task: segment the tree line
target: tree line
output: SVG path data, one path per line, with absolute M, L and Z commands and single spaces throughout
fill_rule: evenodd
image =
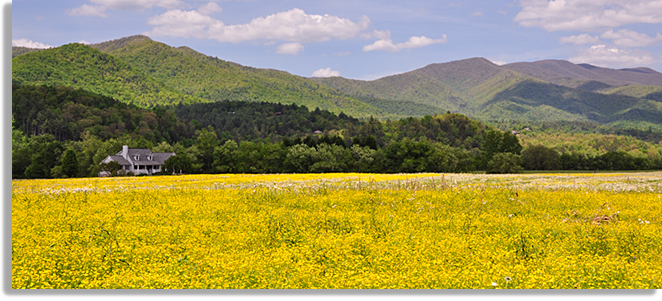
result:
M 166 162 L 165 173 L 259 173 L 354 172 L 396 173 L 405 172 L 469 172 L 478 170 L 494 173 L 520 172 L 524 169 L 585 169 L 589 170 L 642 169 L 661 169 L 661 162 L 620 153 L 608 153 L 596 158 L 570 153 L 559 154 L 533 147 L 523 150 L 516 135 L 494 129 L 463 115 L 448 112 L 431 116 L 382 121 L 372 118 L 361 120 L 342 114 L 337 115 L 324 110 L 310 110 L 304 106 L 251 102 L 224 102 L 143 109 L 83 90 L 60 87 L 15 85 L 13 91 L 12 178 L 45 178 L 97 176 L 102 169 L 115 173 L 118 167 L 98 164 L 107 156 L 119 152 L 124 144 L 134 148 L 148 148 L 154 152 L 173 152 L 177 154 Z

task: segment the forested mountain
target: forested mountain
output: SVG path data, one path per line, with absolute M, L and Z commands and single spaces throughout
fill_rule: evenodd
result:
M 187 172 L 317 172 L 342 171 L 405 172 L 436 171 L 467 171 L 485 167 L 494 154 L 505 152 L 518 153 L 521 149 L 516 137 L 508 133 L 501 133 L 463 115 L 451 113 L 383 122 L 373 118 L 362 120 L 320 109 L 310 110 L 304 106 L 262 102 L 228 101 L 143 108 L 81 89 L 66 87 L 21 85 L 13 84 L 12 89 L 12 172 L 14 177 L 45 178 L 68 176 L 95 176 L 103 166 L 98 163 L 108 155 L 116 153 L 123 145 L 179 154 L 177 160 Z M 64 172 L 62 158 L 66 149 L 74 152 L 79 166 L 69 173 Z
M 613 86 L 638 85 L 643 85 L 662 86 L 662 73 L 657 72 L 649 68 L 612 69 L 599 67 L 587 64 L 574 64 L 570 62 L 561 60 L 544 60 L 535 62 L 521 62 L 503 65 L 503 68 L 556 84 L 567 86 L 574 88 L 589 87 L 596 84 L 596 82 Z
M 330 86 L 342 92 L 356 96 L 367 96 L 382 99 L 389 99 L 414 102 L 462 113 L 462 114 L 475 115 L 480 109 L 482 104 L 490 99 L 493 94 L 517 83 L 527 79 L 516 73 L 501 69 L 496 65 L 482 57 L 440 64 L 432 64 L 420 69 L 371 81 L 352 80 L 339 77 L 313 79 L 319 82 Z
M 649 128 L 662 129 L 662 87 L 635 85 L 617 87 L 613 85 L 626 83 L 615 78 L 622 78 L 649 84 L 657 84 L 660 73 L 645 68 L 616 70 L 585 65 L 577 65 L 563 61 L 545 61 L 534 63 L 522 63 L 498 66 L 485 59 L 475 58 L 440 64 L 432 64 L 420 69 L 371 81 L 350 80 L 338 77 L 314 79 L 349 95 L 390 99 L 415 102 L 439 108 L 444 108 L 485 121 L 496 120 L 567 121 L 589 121 L 626 127 Z M 557 84 L 551 83 L 544 80 L 554 80 Z
M 461 114 L 452 113 L 429 115 L 419 119 L 411 117 L 395 121 L 363 120 L 319 109 L 311 110 L 304 106 L 262 102 L 228 101 L 143 108 L 80 89 L 46 86 L 12 85 L 12 174 L 14 178 L 50 178 L 80 176 L 96 176 L 101 169 L 119 175 L 117 166 L 98 164 L 102 159 L 117 152 L 125 145 L 134 148 L 148 148 L 156 152 L 174 152 L 178 155 L 166 162 L 166 169 L 170 174 L 175 170 L 190 173 L 238 172 L 243 173 L 322 172 L 356 171 L 361 172 L 464 172 L 478 170 L 501 173 L 522 171 L 521 164 L 530 169 L 662 169 L 662 150 L 655 144 L 635 139 L 601 135 L 581 136 L 587 143 L 565 144 L 557 139 L 551 144 L 547 142 L 562 136 L 535 131 L 522 132 L 519 136 L 525 135 L 527 148 L 523 149 L 517 136 L 509 131 L 501 132 Z M 659 133 L 650 131 L 637 133 L 652 141 L 659 140 Z M 583 151 L 590 146 L 594 151 Z M 68 155 L 67 165 L 63 158 Z
M 39 51 L 43 50 L 41 49 L 31 48 L 15 46 L 12 46 L 12 58 L 29 53 Z
M 88 91 L 115 98 L 120 101 L 144 107 L 160 104 L 191 103 L 202 102 L 206 100 L 185 94 L 172 88 L 120 59 L 85 45 L 74 43 L 55 48 L 32 52 L 12 58 L 12 81 L 17 84 L 63 86 L 68 86 L 76 88 L 83 88 Z
M 188 146 L 196 131 L 211 126 L 220 140 L 278 142 L 284 138 L 305 137 L 311 135 L 341 136 L 350 144 L 353 137 L 363 139 L 372 135 L 381 146 L 407 138 L 415 140 L 425 139 L 467 149 L 479 148 L 488 127 L 479 122 L 458 114 L 429 115 L 422 119 L 412 118 L 383 122 L 373 119 L 363 121 L 345 114 L 335 114 L 326 110 L 310 109 L 305 106 L 275 103 L 232 101 L 169 106 L 157 106 L 151 109 L 142 108 L 84 90 L 62 86 L 58 87 L 46 86 L 12 85 L 12 98 L 13 127 L 28 137 L 50 134 L 58 141 L 80 140 L 86 132 L 103 140 L 118 139 L 125 135 L 140 137 L 154 144 L 162 142 L 172 143 L 181 142 Z
M 543 120 L 548 121 L 562 119 L 568 120 L 575 117 L 579 120 L 589 120 L 604 124 L 609 124 L 621 121 L 631 121 L 635 120 L 642 123 L 662 124 L 662 104 L 651 100 L 621 95 L 609 95 L 533 81 L 525 81 L 499 93 L 483 107 L 481 114 L 482 118 L 495 120 L 504 119 L 514 120 L 518 119 Z M 552 115 L 556 112 L 569 115 L 561 118 Z M 548 108 L 549 112 L 545 114 L 538 111 L 542 108 Z
M 259 101 L 276 103 L 304 105 L 313 109 L 317 107 L 337 113 L 344 112 L 353 116 L 385 115 L 389 113 L 337 92 L 331 88 L 302 77 L 296 76 L 283 71 L 253 68 L 244 66 L 201 54 L 187 47 L 175 48 L 152 40 L 144 36 L 135 36 L 97 44 L 91 46 L 119 58 L 181 92 L 210 101 Z
M 420 117 L 449 111 L 463 114 L 486 121 L 524 120 L 561 121 L 589 121 L 623 127 L 629 127 L 662 129 L 660 118 L 662 111 L 662 74 L 647 68 L 622 69 L 618 70 L 556 60 L 549 60 L 530 63 L 516 63 L 499 66 L 483 58 L 475 58 L 438 64 L 432 64 L 416 70 L 371 81 L 350 80 L 338 77 L 308 79 L 277 70 L 252 68 L 201 54 L 187 47 L 172 47 L 143 36 L 134 36 L 88 46 L 76 44 L 38 51 L 13 47 L 13 82 L 19 84 L 67 86 L 81 88 L 139 106 L 167 105 L 224 101 L 251 101 L 302 105 L 311 109 L 318 108 L 361 118 L 397 119 L 410 116 Z
M 119 138 L 126 134 L 143 137 L 147 140 L 155 142 L 166 141 L 171 143 L 192 138 L 196 129 L 191 123 L 178 120 L 173 112 L 160 108 L 153 110 L 145 109 L 85 90 L 62 86 L 56 87 L 49 86 L 13 85 L 12 90 L 12 105 L 13 127 L 29 137 L 47 134 L 53 135 L 56 141 L 81 140 L 84 133 L 88 133 L 104 140 Z
M 308 79 L 281 71 L 251 68 L 204 55 L 186 47 L 174 48 L 142 36 L 135 36 L 93 45 L 71 44 L 44 50 L 13 48 L 12 71 L 12 173 L 15 178 L 48 178 L 70 176 L 96 176 L 101 168 L 114 168 L 98 164 L 103 158 L 120 150 L 123 145 L 179 154 L 166 164 L 167 171 L 180 170 L 191 173 L 335 172 L 340 171 L 380 172 L 464 172 L 478 170 L 503 173 L 522 171 L 522 165 L 529 169 L 643 169 L 662 168 L 662 151 L 657 147 L 662 127 L 662 87 L 655 81 L 660 73 L 644 68 L 617 70 L 558 62 L 518 65 L 525 73 L 478 58 L 432 65 L 409 72 L 372 81 L 362 81 L 340 78 Z M 567 149 L 558 141 L 545 145 L 551 134 L 530 132 L 524 150 L 517 136 L 504 127 L 501 132 L 473 118 L 504 125 L 533 121 L 551 124 L 562 121 L 580 125 L 620 125 L 623 133 L 649 141 L 598 136 L 581 136 L 590 144 L 582 143 Z M 78 166 L 63 167 L 64 152 L 77 158 Z M 614 78 L 626 79 L 630 85 L 621 85 Z M 595 148 L 595 152 L 582 152 L 588 146 Z

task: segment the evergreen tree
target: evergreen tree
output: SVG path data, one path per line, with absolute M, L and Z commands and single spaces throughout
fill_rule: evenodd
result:
M 62 159 L 62 173 L 71 178 L 76 176 L 78 172 L 79 166 L 79 165 L 75 151 L 71 149 L 68 149 L 65 153 Z

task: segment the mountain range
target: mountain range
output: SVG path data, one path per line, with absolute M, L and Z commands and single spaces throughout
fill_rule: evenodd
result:
M 187 47 L 172 47 L 143 36 L 133 36 L 93 45 L 71 44 L 40 51 L 17 47 L 12 48 L 12 79 L 15 84 L 35 84 L 62 85 L 80 88 L 144 107 L 163 105 L 224 101 L 261 101 L 303 105 L 311 109 L 318 108 L 359 117 L 396 118 L 425 115 L 452 111 L 485 121 L 515 120 L 528 121 L 591 121 L 608 125 L 662 128 L 662 74 L 649 68 L 611 69 L 559 60 L 514 63 L 499 66 L 484 58 L 474 58 L 444 63 L 432 64 L 419 69 L 370 81 L 348 79 L 340 77 L 320 78 L 305 78 L 277 70 L 248 67 L 199 53 Z

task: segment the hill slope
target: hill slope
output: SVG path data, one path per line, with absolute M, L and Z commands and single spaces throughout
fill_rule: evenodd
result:
M 89 46 L 75 44 L 34 52 L 27 49 L 13 49 L 13 78 L 14 83 L 62 85 L 85 89 L 144 107 L 157 104 L 193 103 L 238 100 L 304 105 L 312 109 L 317 107 L 336 113 L 342 112 L 357 117 L 396 118 L 427 115 L 452 111 L 484 120 L 593 121 L 605 124 L 646 127 L 662 125 L 662 74 L 647 68 L 623 69 L 619 70 L 585 65 L 577 65 L 566 61 L 550 60 L 528 63 L 517 63 L 499 66 L 482 57 L 430 65 L 405 73 L 368 81 L 352 80 L 339 77 L 311 79 L 293 75 L 283 71 L 248 67 L 201 54 L 187 47 L 172 47 L 152 40 L 144 36 L 133 36 Z
M 549 82 L 574 88 L 589 88 L 592 86 L 596 86 L 595 82 L 601 83 L 612 86 L 637 85 L 641 85 L 662 86 L 662 74 L 651 69 L 647 68 L 621 69 L 613 69 L 594 66 L 587 64 L 574 64 L 570 62 L 561 60 L 544 60 L 535 62 L 522 62 L 509 64 L 502 66 L 502 68 L 514 71 Z
M 159 81 L 115 57 L 101 52 L 91 47 L 80 44 L 69 44 L 59 47 L 20 55 L 12 59 L 12 79 L 14 83 L 23 84 L 60 86 L 67 86 L 75 88 L 81 88 L 102 95 L 114 98 L 123 102 L 134 104 L 145 107 L 157 104 L 192 103 L 203 102 L 204 100 L 178 92 Z
M 437 107 L 443 110 L 457 111 L 463 114 L 472 114 L 477 113 L 481 106 L 490 99 L 493 95 L 515 83 L 523 81 L 527 78 L 511 71 L 501 69 L 496 65 L 483 58 L 470 59 L 439 64 L 432 64 L 420 69 L 371 81 L 350 80 L 338 77 L 328 78 L 319 78 L 314 80 L 332 87 L 347 94 L 414 102 Z
M 175 48 L 152 40 L 144 36 L 134 36 L 97 44 L 91 46 L 123 60 L 176 90 L 192 96 L 210 101 L 232 100 L 255 101 L 304 105 L 312 109 L 317 107 L 338 113 L 343 112 L 354 116 L 385 115 L 384 111 L 343 94 L 331 88 L 302 77 L 296 76 L 283 71 L 253 68 L 225 61 L 199 53 L 187 47 Z
M 520 63 L 503 66 L 498 66 L 483 58 L 475 58 L 464 60 L 430 65 L 416 70 L 371 81 L 351 80 L 337 77 L 314 79 L 348 94 L 411 101 L 454 111 L 484 120 L 581 121 L 591 121 L 607 124 L 633 125 L 644 127 L 662 122 L 662 104 L 658 101 L 660 90 L 655 86 L 630 86 L 617 88 L 613 85 L 626 83 L 616 80 L 619 76 L 648 83 L 656 83 L 657 72 L 645 69 L 619 70 L 576 65 L 565 61 L 544 61 L 533 63 Z M 558 85 L 545 81 L 552 80 Z M 520 73 L 526 71 L 529 75 Z
M 303 105 L 313 109 L 318 107 L 337 113 L 343 112 L 357 117 L 378 116 L 400 116 L 399 114 L 386 111 L 343 94 L 331 88 L 302 77 L 295 76 L 283 71 L 252 68 L 206 56 L 186 47 L 175 48 L 152 40 L 144 36 L 134 36 L 93 45 L 70 44 L 55 48 L 37 51 L 33 49 L 13 47 L 12 72 L 13 83 L 20 84 L 66 86 L 85 89 L 92 92 L 144 107 L 182 103 L 196 103 L 231 100 L 236 101 L 260 101 Z

